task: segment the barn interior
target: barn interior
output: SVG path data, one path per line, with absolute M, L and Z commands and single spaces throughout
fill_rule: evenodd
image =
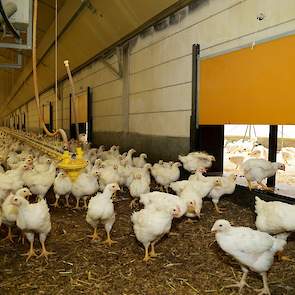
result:
M 291 0 L 141 0 L 0 0 L 0 201 L 1 205 L 0 250 L 0 294 L 257 294 L 295 294 L 295 245 L 292 233 L 295 229 L 295 139 L 293 85 L 295 62 L 295 2 Z M 225 218 L 234 227 L 249 227 L 269 234 L 265 239 L 281 240 L 281 234 L 289 233 L 283 250 L 289 259 L 275 256 L 267 271 L 258 271 L 240 260 L 223 248 L 211 230 L 215 222 Z M 160 253 L 156 258 L 148 254 L 137 230 L 136 211 L 153 210 L 148 220 L 158 228 L 156 214 L 173 206 L 172 195 L 187 207 L 178 218 L 171 218 L 171 228 L 150 241 Z M 113 223 L 109 233 L 104 219 L 94 226 L 90 219 L 96 197 L 116 182 L 111 198 L 114 208 Z M 267 211 L 259 211 L 257 197 L 271 205 L 265 224 L 279 227 L 276 214 L 284 221 L 279 230 L 263 230 L 257 219 Z M 273 165 L 279 163 L 273 172 L 267 165 L 261 180 L 252 170 L 256 164 Z M 36 229 L 23 224 L 23 220 L 39 220 L 44 212 L 45 216 Z M 40 224 L 48 222 L 49 229 L 43 242 L 40 233 Z M 147 204 L 142 194 L 158 193 L 157 200 Z M 32 216 L 20 214 L 24 205 L 32 207 Z M 241 283 L 246 276 L 245 265 L 249 267 L 248 286 Z M 257 250 L 257 240 L 251 236 L 247 241 Z M 19 197 L 19 190 L 28 189 L 31 195 Z M 60 194 L 57 183 L 66 176 Z M 239 286 L 226 286 L 240 280 Z M 46 206 L 38 214 L 39 204 Z M 214 199 L 214 188 L 219 196 Z M 64 189 L 67 180 L 69 190 Z M 21 256 L 29 250 L 27 257 Z

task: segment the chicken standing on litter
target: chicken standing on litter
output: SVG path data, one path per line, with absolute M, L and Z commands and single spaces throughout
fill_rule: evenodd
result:
M 114 193 L 121 189 L 117 183 L 113 183 L 107 185 L 102 193 L 98 193 L 93 197 L 89 200 L 88 209 L 86 217 L 86 221 L 94 228 L 94 232 L 91 236 L 93 241 L 99 239 L 97 232 L 97 227 L 100 220 L 104 224 L 107 235 L 107 239 L 104 243 L 111 245 L 116 242 L 112 240 L 110 236 L 110 232 L 115 221 L 115 217 L 114 206 L 112 201 L 112 197 Z
M 266 233 L 255 230 L 248 227 L 232 227 L 229 221 L 220 219 L 216 221 L 210 231 L 217 233 L 215 235 L 217 242 L 223 251 L 224 251 L 233 257 L 240 263 L 243 274 L 241 281 L 233 285 L 227 286 L 224 288 L 231 288 L 235 287 L 239 288 L 239 294 L 245 285 L 247 286 L 246 280 L 249 269 L 260 274 L 263 279 L 263 289 L 257 290 L 260 295 L 264 294 L 271 295 L 267 281 L 267 273 L 273 264 L 275 252 L 282 251 L 286 243 L 286 235 L 281 235 L 276 238 Z
M 33 256 L 37 256 L 34 249 L 34 237 L 35 233 L 39 233 L 39 238 L 42 248 L 41 254 L 38 256 L 40 257 L 44 256 L 47 260 L 49 254 L 54 254 L 53 252 L 49 252 L 46 250 L 45 243 L 47 236 L 51 230 L 51 223 L 49 211 L 45 198 L 36 203 L 31 204 L 23 197 L 17 195 L 12 198 L 11 202 L 14 206 L 18 207 L 18 213 L 16 221 L 17 226 L 22 230 L 28 240 L 30 244 L 30 250 L 24 255 L 28 256 L 26 260 L 27 261 Z
M 131 219 L 133 223 L 133 228 L 137 239 L 144 245 L 145 251 L 144 261 L 148 261 L 150 258 L 158 256 L 155 252 L 154 247 L 155 243 L 159 241 L 162 237 L 170 231 L 172 223 L 173 218 L 176 217 L 178 218 L 182 216 L 183 212 L 181 212 L 180 206 L 175 205 L 175 203 L 172 203 L 161 210 L 159 210 L 153 206 L 149 206 L 146 208 L 132 214 Z M 149 254 L 149 247 L 151 244 L 151 251 Z
M 54 181 L 54 191 L 56 200 L 54 204 L 52 204 L 52 206 L 57 207 L 59 207 L 58 201 L 59 201 L 60 196 L 65 196 L 66 202 L 66 207 L 70 207 L 69 201 L 69 197 L 72 189 L 72 182 L 68 175 L 63 171 L 58 174 Z
M 12 199 L 16 196 L 20 196 L 25 198 L 31 195 L 32 195 L 28 188 L 22 188 L 17 191 L 15 195 L 11 193 L 5 200 L 2 205 L 2 222 L 6 225 L 8 226 L 8 235 L 3 239 L 13 242 L 13 238 L 14 236 L 12 234 L 11 227 L 15 225 L 16 223 L 18 212 L 18 207 L 13 204 L 12 203 Z
M 232 175 L 221 177 L 220 178 L 220 185 L 214 187 L 210 192 L 208 196 L 211 198 L 214 205 L 215 209 L 218 213 L 224 213 L 222 212 L 226 209 L 221 209 L 218 205 L 219 200 L 221 197 L 222 196 L 226 194 L 231 194 L 235 191 L 236 183 L 236 175 L 232 174 Z

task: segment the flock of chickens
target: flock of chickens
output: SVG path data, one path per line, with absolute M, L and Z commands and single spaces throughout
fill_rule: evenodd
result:
M 130 207 L 135 208 L 138 201 L 143 205 L 143 209 L 133 212 L 131 219 L 136 237 L 143 245 L 145 249 L 144 262 L 156 256 L 155 244 L 170 231 L 173 219 L 185 216 L 189 218 L 201 218 L 202 203 L 205 197 L 211 198 L 217 213 L 224 212 L 218 205 L 220 197 L 235 192 L 236 176 L 210 177 L 202 175 L 212 164 L 214 157 L 204 152 L 192 152 L 185 156 L 179 156 L 180 162 L 165 162 L 161 160 L 153 165 L 146 162 L 147 154 L 141 154 L 137 157 L 133 156 L 136 151 L 132 149 L 120 155 L 119 146 L 112 146 L 108 151 L 102 146 L 84 151 L 88 166 L 73 183 L 64 171 L 57 169 L 57 163 L 40 152 L 0 131 L 0 198 L 1 208 L 0 221 L 8 227 L 7 239 L 13 241 L 12 228 L 16 225 L 22 232 L 22 240 L 25 236 L 31 245 L 27 254 L 27 261 L 33 256 L 37 256 L 34 247 L 34 235 L 39 233 L 39 239 L 42 247 L 40 256 L 48 257 L 53 252 L 46 251 L 45 242 L 51 228 L 50 214 L 46 198 L 47 193 L 52 186 L 57 200 L 52 206 L 58 207 L 60 198 L 65 197 L 65 207 L 70 207 L 69 197 L 77 199 L 75 209 L 80 209 L 80 201 L 83 201 L 83 207 L 87 210 L 86 221 L 94 230 L 90 237 L 94 240 L 99 239 L 97 229 L 99 222 L 103 223 L 107 237 L 105 241 L 109 246 L 116 242 L 111 239 L 111 231 L 116 218 L 113 201 L 126 186 L 132 198 Z M 211 230 L 216 233 L 216 239 L 221 248 L 236 259 L 241 265 L 243 276 L 240 282 L 229 287 L 238 287 L 240 292 L 246 284 L 246 277 L 249 269 L 262 274 L 264 286 L 259 294 L 271 294 L 267 282 L 267 273 L 273 262 L 275 253 L 280 253 L 280 257 L 287 259 L 281 255 L 289 233 L 295 230 L 295 207 L 281 202 L 266 202 L 256 197 L 256 230 L 245 227 L 233 227 L 228 221 L 221 219 L 216 221 Z M 284 165 L 279 163 L 271 163 L 263 159 L 249 159 L 243 163 L 243 171 L 251 190 L 253 180 L 264 189 L 269 189 L 261 182 L 267 177 L 274 175 L 278 169 L 284 169 Z M 187 180 L 180 180 L 180 166 L 191 173 Z M 157 186 L 157 190 L 151 191 L 152 178 Z M 35 195 L 38 201 L 30 202 L 30 195 Z M 168 191 L 174 190 L 174 195 Z

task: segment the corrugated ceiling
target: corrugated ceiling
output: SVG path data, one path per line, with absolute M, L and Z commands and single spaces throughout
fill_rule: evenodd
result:
M 177 7 L 189 2 L 185 0 L 150 0 L 146 1 L 130 0 L 90 0 L 81 10 L 81 0 L 59 0 L 60 9 L 59 12 L 59 33 L 62 32 L 59 41 L 58 77 L 61 78 L 65 75 L 65 69 L 63 63 L 64 59 L 70 59 L 71 69 L 76 68 L 97 54 L 110 46 L 129 34 L 166 9 L 172 6 Z M 40 91 L 44 90 L 54 83 L 54 6 L 55 0 L 39 0 L 38 39 L 37 57 L 39 60 L 38 70 L 39 86 Z M 0 85 L 0 100 L 3 106 L 0 111 L 0 116 L 4 116 L 12 111 L 33 97 L 34 93 L 32 81 L 32 71 L 31 58 L 28 57 L 24 68 L 19 71 L 6 71 L 0 70 L 0 78 L 2 82 Z

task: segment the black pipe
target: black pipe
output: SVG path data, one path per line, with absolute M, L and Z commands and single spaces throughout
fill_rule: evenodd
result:
M 272 162 L 276 162 L 277 148 L 277 144 L 278 126 L 276 125 L 270 125 L 269 134 L 269 149 L 268 160 Z M 267 185 L 271 187 L 274 187 L 275 185 L 275 175 L 267 179 Z
M 87 136 L 88 138 L 88 142 L 93 143 L 93 111 L 92 106 L 93 96 L 93 92 L 92 88 L 88 87 L 87 88 L 87 112 L 88 128 L 88 132 Z
M 3 19 L 6 24 L 8 28 L 13 34 L 17 39 L 20 39 L 20 35 L 19 34 L 15 29 L 8 19 L 2 4 L 2 0 L 0 0 L 0 12 L 3 18 Z
M 198 69 L 200 53 L 200 45 L 198 44 L 194 44 L 192 48 L 192 108 L 190 120 L 190 151 L 195 151 L 197 148 L 197 134 L 198 130 L 197 125 L 197 110 L 198 98 L 199 88 L 198 90 L 199 85 L 198 81 L 199 77 Z

